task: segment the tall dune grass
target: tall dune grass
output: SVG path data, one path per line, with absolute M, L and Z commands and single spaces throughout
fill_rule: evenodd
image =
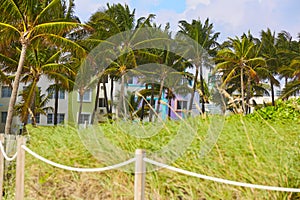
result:
M 237 115 L 226 118 L 223 129 L 214 148 L 206 156 L 201 156 L 199 150 L 207 132 L 207 119 L 197 119 L 199 128 L 192 142 L 185 152 L 172 163 L 173 166 L 194 172 L 216 177 L 237 181 L 263 185 L 300 188 L 300 122 L 291 120 L 284 120 L 280 122 L 265 121 Z M 26 199 L 128 199 L 133 199 L 134 181 L 134 174 L 129 171 L 115 170 L 99 173 L 83 173 L 71 172 L 53 167 L 39 161 L 27 154 L 26 159 L 26 174 L 25 183 Z M 300 194 L 252 189 L 227 185 L 199 179 L 169 171 L 164 169 L 147 173 L 146 180 L 146 199 L 244 199 L 300 199 Z M 61 126 L 57 127 L 47 127 L 29 128 L 30 138 L 27 146 L 39 154 L 51 160 L 65 165 L 88 168 L 105 166 L 106 163 L 101 162 L 88 151 L 82 143 L 76 129 L 72 126 Z M 168 142 L 181 124 L 170 120 L 166 125 L 170 131 L 163 130 L 158 134 L 145 141 L 140 140 L 119 130 L 115 124 L 106 124 L 101 127 L 110 141 L 126 151 L 134 153 L 135 148 L 144 148 L 150 151 L 155 151 Z

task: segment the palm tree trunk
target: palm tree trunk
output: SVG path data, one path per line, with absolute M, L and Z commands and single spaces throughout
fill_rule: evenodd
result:
M 204 81 L 203 77 L 202 66 L 200 66 L 200 77 L 201 91 L 202 92 L 201 97 L 201 104 L 202 102 L 201 109 L 203 115 L 205 112 L 205 104 L 204 97 L 205 93 L 204 86 Z
M 140 121 L 142 122 L 144 117 L 144 113 L 145 103 L 145 99 L 143 99 L 147 97 L 146 96 L 142 98 L 142 103 L 141 112 Z M 148 90 L 148 84 L 146 84 L 145 87 L 146 90 Z
M 59 88 L 57 83 L 56 82 L 55 89 L 55 96 L 54 111 L 54 125 L 55 127 L 58 123 L 58 111 L 59 95 Z
M 273 106 L 275 106 L 275 97 L 274 88 L 274 84 L 271 78 L 270 80 L 271 93 L 272 105 Z
M 199 68 L 200 67 L 196 66 L 196 70 L 194 78 L 193 89 L 192 94 L 191 92 L 191 97 L 189 105 L 189 109 L 187 110 L 191 111 L 192 109 L 193 102 L 194 100 L 194 96 L 196 91 L 197 81 L 199 72 Z
M 95 97 L 94 108 L 91 119 L 91 124 L 95 123 L 94 122 L 94 119 L 97 111 L 99 98 L 99 94 L 101 81 L 101 78 L 100 78 L 97 84 L 96 95 Z
M 30 113 L 30 109 L 34 110 L 34 105 L 36 93 L 38 79 L 34 79 L 32 83 L 31 82 L 30 86 L 27 99 L 23 99 L 25 100 L 23 107 L 25 110 L 26 111 L 22 114 L 23 116 L 23 120 L 22 122 L 24 123 L 28 121 L 28 116 L 30 115 L 31 117 L 30 117 L 32 120 L 32 115 L 31 114 L 33 113 Z
M 103 87 L 104 97 L 105 105 L 107 113 L 109 113 L 108 99 L 107 92 L 106 84 L 107 83 L 103 82 Z
M 81 113 L 82 113 L 83 101 L 84 90 L 82 89 L 80 89 L 79 94 L 80 101 L 79 104 L 79 108 L 78 117 L 77 124 L 79 125 Z
M 121 85 L 120 94 L 118 106 L 118 117 L 122 117 L 120 116 L 126 117 L 126 111 L 125 102 L 126 104 L 125 99 L 125 78 L 123 74 L 121 77 Z M 121 112 L 123 111 L 123 113 Z M 123 106 L 123 109 L 122 108 Z M 122 116 L 121 114 L 122 113 Z
M 171 103 L 172 99 L 171 92 L 170 88 L 168 88 L 168 118 L 170 121 L 171 117 L 171 111 L 172 101 Z
M 251 95 L 251 78 L 252 77 L 248 76 L 247 85 L 247 90 L 246 105 L 246 114 L 249 114 L 250 112 L 249 108 L 250 110 L 250 105 L 249 103 Z
M 110 104 L 109 113 L 112 114 L 113 100 L 113 93 L 114 85 L 114 81 L 112 77 L 109 78 L 111 78 L 111 82 L 110 95 Z M 110 117 L 112 117 L 111 115 Z
M 126 118 L 127 116 L 127 109 L 126 102 L 127 104 L 126 100 L 127 102 L 125 95 L 125 77 L 123 74 L 122 78 L 123 92 L 122 91 L 123 97 L 122 96 L 123 101 L 124 115 Z
M 241 94 L 242 108 L 242 112 L 245 113 L 245 108 L 244 93 L 244 83 L 243 76 L 243 72 L 244 70 L 242 65 L 241 70 L 240 78 L 241 84 Z
M 29 108 L 30 109 L 28 109 L 31 116 L 31 122 L 32 126 L 36 126 L 36 120 L 34 112 Z
M 151 87 L 151 95 L 150 104 L 149 108 L 150 106 L 149 118 L 149 122 L 153 121 L 152 120 L 153 114 L 153 108 L 151 108 L 154 103 L 154 85 L 152 82 Z
M 36 85 L 37 85 L 37 80 L 34 80 L 34 82 L 33 87 L 34 87 L 32 95 L 30 98 L 31 98 L 30 103 L 29 109 L 28 110 L 31 115 L 32 123 L 33 126 L 36 126 L 36 120 L 35 116 L 36 118 L 34 111 L 35 113 L 36 101 L 36 96 L 37 92 L 36 90 L 38 89 Z
M 160 109 L 160 105 L 161 103 L 160 102 L 162 98 L 162 94 L 164 86 L 164 82 L 165 78 L 164 76 L 160 81 L 161 85 L 160 83 L 160 87 L 158 99 L 156 110 L 156 114 L 158 118 L 159 111 Z
M 18 65 L 17 71 L 15 75 L 12 92 L 8 107 L 7 116 L 5 127 L 5 134 L 7 135 L 11 133 L 11 128 L 13 116 L 14 107 L 15 105 L 18 93 L 20 79 L 21 77 L 22 71 L 24 64 L 28 43 L 24 42 L 22 44 L 22 48 Z

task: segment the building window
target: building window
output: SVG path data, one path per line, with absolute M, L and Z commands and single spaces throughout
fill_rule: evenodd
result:
M 84 92 L 83 97 L 83 102 L 91 102 L 91 99 L 92 93 L 91 89 L 88 89 Z M 80 101 L 80 96 L 78 92 L 78 101 Z
M 7 98 L 11 97 L 12 89 L 11 87 L 7 86 L 2 86 L 1 91 L 1 97 L 3 98 Z
M 53 114 L 52 113 L 48 113 L 47 116 L 47 124 L 53 124 Z
M 35 115 L 36 123 L 40 123 L 40 114 L 36 114 L 38 115 Z
M 99 98 L 99 107 L 106 107 L 106 103 L 105 98 Z
M 63 113 L 59 113 L 58 116 L 58 122 L 59 124 L 64 123 L 65 118 L 65 114 Z
M 78 119 L 79 123 L 80 124 L 85 124 L 86 122 L 89 123 L 90 121 L 90 114 L 81 114 L 79 117 L 79 121 Z
M 1 123 L 6 123 L 7 113 L 8 112 L 1 112 Z
M 53 89 L 49 89 L 47 90 L 49 95 L 49 99 L 55 99 L 55 90 Z M 59 90 L 58 95 L 58 99 L 65 99 L 65 91 L 63 90 Z
M 178 111 L 187 110 L 187 101 L 185 100 L 177 100 L 176 103 L 176 110 Z
M 63 113 L 58 113 L 57 118 L 57 123 L 60 124 L 64 123 L 65 118 L 65 114 Z M 47 116 L 47 124 L 53 124 L 54 122 L 54 114 L 52 113 L 48 113 Z

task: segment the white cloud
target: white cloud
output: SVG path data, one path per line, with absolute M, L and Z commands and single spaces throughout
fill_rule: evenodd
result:
M 199 5 L 201 4 L 208 5 L 210 4 L 210 0 L 186 0 L 186 5 L 188 10 L 191 9 L 196 9 L 198 6 Z
M 146 16 L 150 13 L 156 14 L 156 18 L 154 21 L 159 24 L 165 24 L 169 21 L 173 31 L 178 31 L 178 20 L 186 20 L 189 22 L 193 19 L 199 19 L 203 22 L 207 17 L 214 24 L 215 30 L 221 32 L 222 39 L 226 39 L 228 37 L 240 36 L 241 34 L 250 30 L 255 36 L 259 36 L 259 32 L 263 29 L 270 28 L 278 33 L 280 30 L 286 30 L 295 36 L 297 30 L 299 31 L 300 18 L 298 16 L 296 11 L 283 11 L 283 5 L 290 4 L 287 10 L 299 7 L 300 5 L 300 1 L 294 0 L 290 0 L 284 4 L 286 2 L 282 0 L 204 0 L 185 0 L 186 6 L 184 12 L 180 13 L 175 11 L 175 6 L 170 5 L 170 8 L 160 9 L 158 3 L 166 0 L 153 0 L 149 1 L 143 0 L 108 0 L 109 4 L 118 3 L 127 3 L 131 9 L 136 8 L 136 17 Z M 76 8 L 76 12 L 80 17 L 84 21 L 88 20 L 92 13 L 96 12 L 100 7 L 106 7 L 106 1 L 94 0 L 75 0 Z M 168 0 L 171 3 L 176 2 L 174 1 Z M 148 6 L 149 4 L 158 6 Z
M 221 36 L 225 39 L 228 37 L 240 36 L 243 32 L 247 32 L 249 30 L 257 36 L 262 29 L 269 27 L 275 29 L 280 26 L 278 23 L 280 16 L 276 11 L 280 5 L 280 2 L 272 0 L 232 0 L 228 1 L 222 0 L 215 0 L 211 1 L 207 0 L 205 6 L 199 6 L 200 3 L 205 1 L 193 0 L 187 0 L 185 1 L 190 2 L 190 6 L 188 6 L 181 17 L 186 20 L 199 19 L 203 22 L 206 18 L 210 18 L 210 22 L 214 24 L 215 30 L 221 32 Z
M 83 0 L 75 0 L 75 9 L 76 15 L 78 15 L 82 21 L 87 21 L 91 15 L 97 11 L 97 10 L 108 7 L 106 5 L 107 3 L 112 4 L 117 3 L 126 4 L 124 3 L 129 4 L 130 2 L 130 0 L 111 0 L 107 1 Z

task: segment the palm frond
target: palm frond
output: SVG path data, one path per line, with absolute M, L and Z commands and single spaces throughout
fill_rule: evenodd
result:
M 55 6 L 57 10 L 57 5 L 60 4 L 61 0 L 53 0 L 44 8 L 43 9 L 36 17 L 34 21 L 33 26 L 37 26 L 35 25 L 39 24 L 40 20 L 40 18 L 42 18 L 45 13 L 48 13 L 46 12 L 52 9 L 55 9 Z
M 57 47 L 62 47 L 66 50 L 69 50 L 77 56 L 80 57 L 85 57 L 87 54 L 88 53 L 86 49 L 77 43 L 66 38 L 62 36 L 57 35 L 50 33 L 42 33 L 44 34 L 40 34 L 33 37 L 32 40 L 43 38 L 49 43 L 49 45 L 53 45 Z
M 22 13 L 24 13 L 20 10 L 20 6 L 18 5 L 17 5 L 16 1 L 12 0 L 1 0 L 0 3 L 1 16 L 0 18 L 2 22 L 7 23 L 11 21 L 21 21 L 23 24 L 23 29 L 26 30 L 26 27 L 24 23 L 24 17 Z

